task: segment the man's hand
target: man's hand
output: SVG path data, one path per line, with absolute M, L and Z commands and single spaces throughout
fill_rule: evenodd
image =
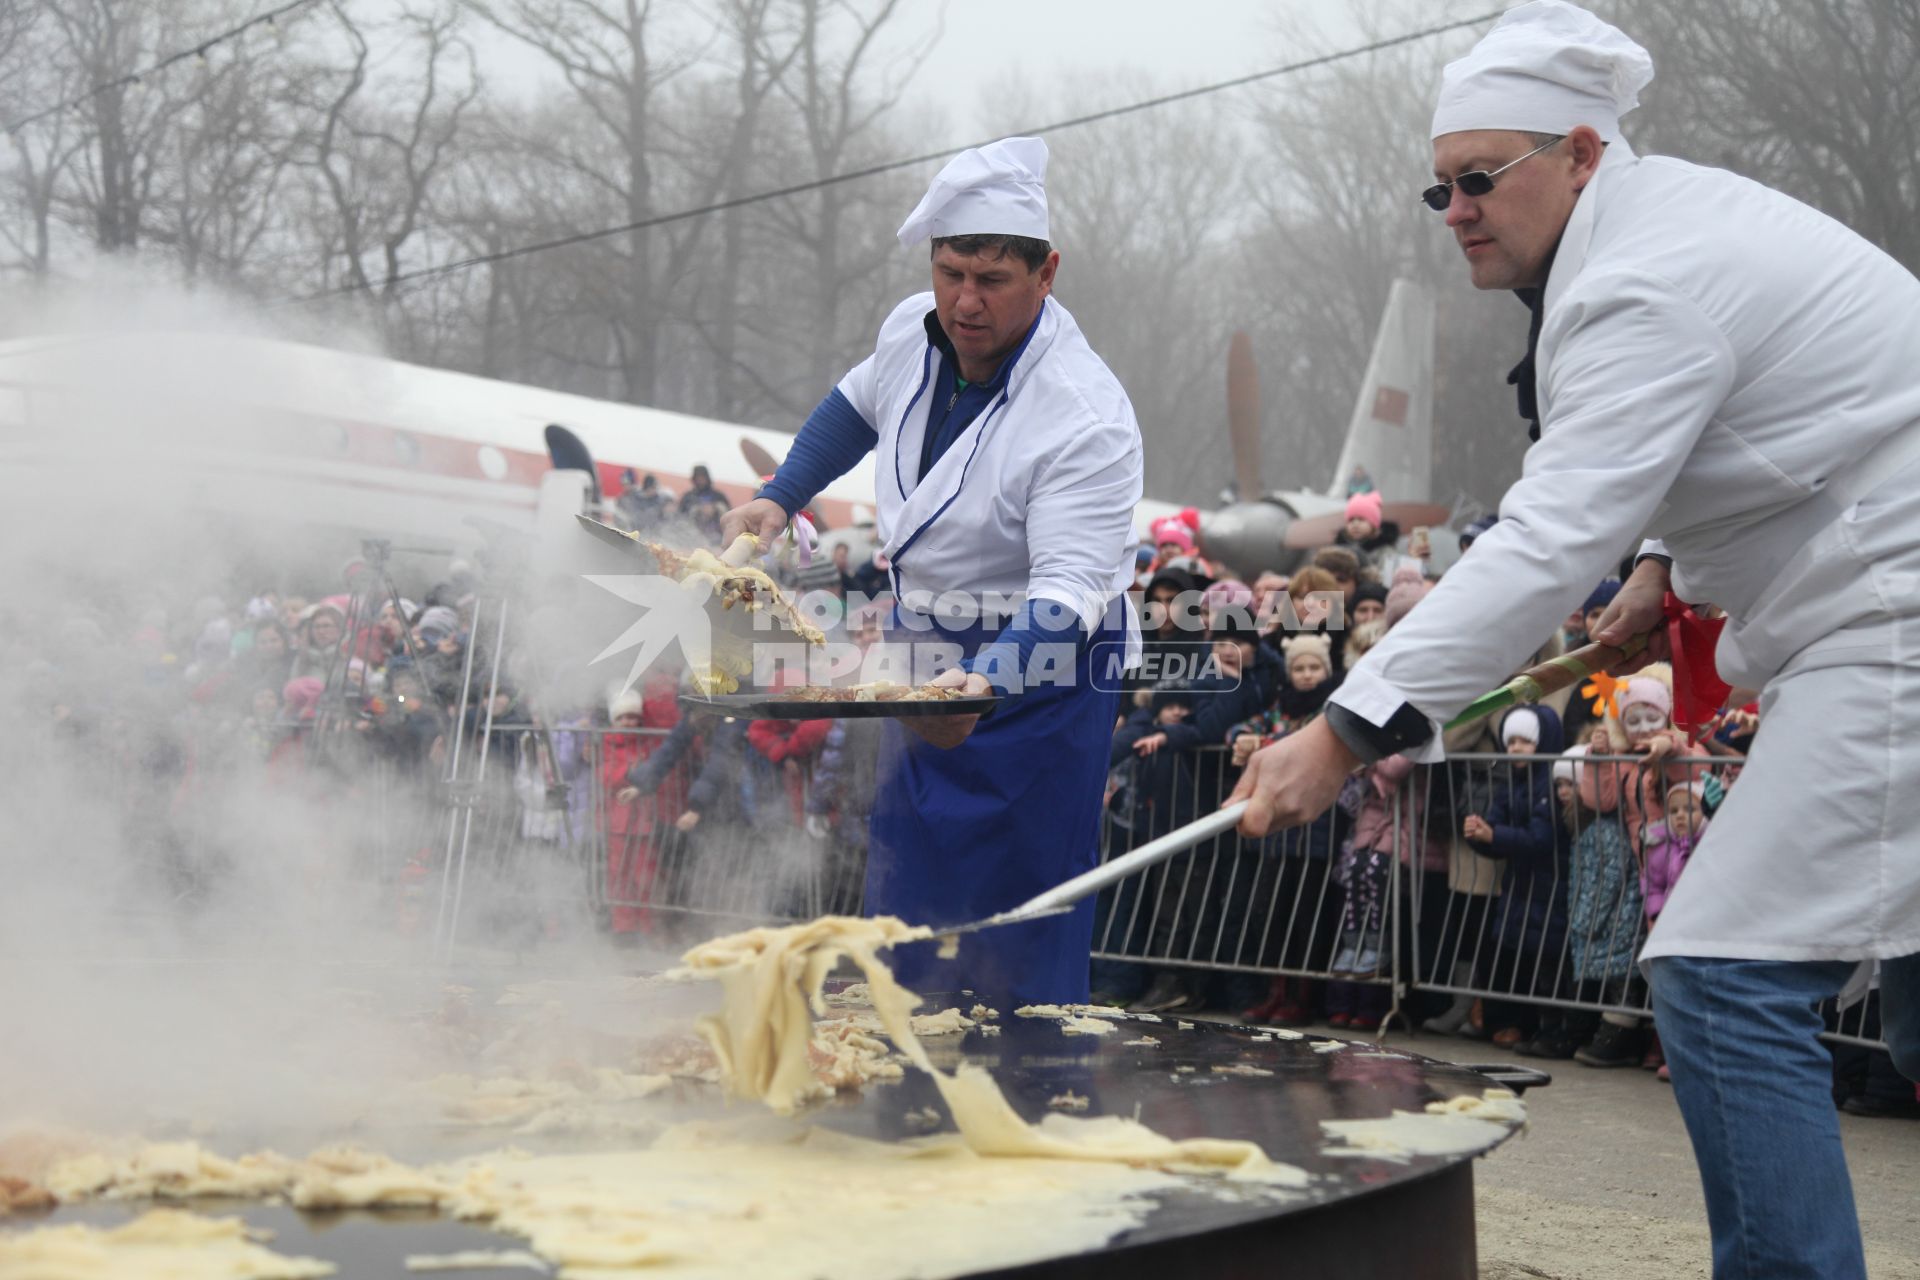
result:
M 1243 767 L 1254 752 L 1258 749 L 1260 741 L 1258 735 L 1251 733 L 1241 733 L 1234 738 L 1232 746 L 1232 767 Z
M 759 538 L 763 548 L 770 547 L 787 526 L 790 516 L 779 504 L 770 499 L 756 498 L 725 513 L 722 519 L 720 545 L 728 548 L 741 533 L 751 533 Z
M 942 716 L 906 717 L 901 719 L 902 725 L 932 745 L 944 750 L 958 746 L 969 736 L 979 718 L 977 714 Z M 958 690 L 962 698 L 990 697 L 994 689 L 985 676 L 952 668 L 929 682 L 932 687 Z
M 1321 717 L 1309 722 L 1304 728 L 1253 754 L 1228 802 L 1249 800 L 1249 807 L 1237 830 L 1250 838 L 1309 822 L 1326 811 L 1338 797 L 1345 778 L 1361 763 Z
M 674 823 L 677 830 L 683 833 L 691 832 L 696 828 L 701 819 L 701 815 L 696 811 L 690 809 L 681 813 Z
M 625 805 L 630 804 L 638 800 L 640 796 L 640 789 L 631 785 L 619 787 L 614 795 L 614 799 L 617 804 Z
M 1489 842 L 1493 839 L 1492 829 L 1483 816 L 1471 814 L 1464 819 L 1462 835 L 1470 841 Z
M 1607 607 L 1588 638 L 1594 642 L 1618 646 L 1641 634 L 1648 634 L 1648 644 L 1644 650 L 1615 670 L 1614 675 L 1623 676 L 1656 661 L 1667 661 L 1670 655 L 1664 626 L 1664 598 L 1671 586 L 1668 568 L 1658 560 L 1644 559 L 1635 568 L 1614 599 Z
M 1135 752 L 1143 757 L 1152 755 L 1167 743 L 1167 735 L 1162 731 L 1142 737 L 1134 743 Z

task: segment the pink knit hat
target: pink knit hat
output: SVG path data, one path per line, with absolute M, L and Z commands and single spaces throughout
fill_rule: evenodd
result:
M 1204 593 L 1204 601 L 1207 609 L 1235 606 L 1244 607 L 1253 603 L 1253 590 L 1238 579 L 1224 578 L 1210 583 Z
M 1175 543 L 1185 555 L 1195 555 L 1197 550 L 1191 529 L 1177 516 L 1167 516 L 1153 522 L 1149 530 L 1156 547 L 1168 543 Z
M 1626 710 L 1635 705 L 1650 705 L 1660 711 L 1662 715 L 1670 718 L 1672 710 L 1671 692 L 1663 682 L 1655 678 L 1646 676 L 1634 676 L 1628 680 L 1626 687 L 1618 696 L 1617 703 L 1620 715 L 1624 717 Z
M 1377 529 L 1382 527 L 1382 518 L 1383 504 L 1381 496 L 1378 492 L 1367 492 L 1352 496 L 1348 499 L 1345 510 L 1345 518 L 1350 520 L 1357 517 L 1366 520 Z
M 294 717 L 303 719 L 313 715 L 325 688 L 325 683 L 320 677 L 304 676 L 289 680 L 282 688 L 282 699 L 286 708 Z

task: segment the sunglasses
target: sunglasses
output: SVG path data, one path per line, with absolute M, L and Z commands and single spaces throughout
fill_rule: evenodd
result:
M 1494 189 L 1496 177 L 1524 161 L 1565 139 L 1561 136 L 1552 139 L 1493 171 L 1476 170 L 1460 174 L 1453 180 L 1436 184 L 1425 189 L 1420 198 L 1431 210 L 1444 213 L 1450 208 L 1455 186 L 1462 193 L 1473 198 L 1483 197 Z

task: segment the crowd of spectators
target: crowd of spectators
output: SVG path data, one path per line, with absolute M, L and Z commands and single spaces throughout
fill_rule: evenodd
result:
M 594 905 L 596 924 L 615 939 L 672 942 L 684 918 L 662 906 L 714 908 L 726 886 L 741 914 L 857 909 L 881 738 L 880 721 L 753 721 L 682 715 L 680 673 L 662 666 L 608 701 L 553 698 L 510 651 L 496 668 L 474 623 L 485 574 L 457 560 L 415 600 L 358 560 L 308 595 L 260 592 L 75 615 L 13 649 L 12 666 L 58 740 L 107 754 L 128 778 L 138 822 L 189 882 L 199 873 L 176 818 L 183 802 L 227 780 L 324 798 L 379 784 L 435 821 L 459 795 L 486 805 L 494 860 L 567 868 L 569 897 Z M 1391 756 L 1353 776 L 1333 810 L 1305 828 L 1248 843 L 1230 835 L 1124 885 L 1103 900 L 1092 968 L 1097 999 L 1157 1013 L 1211 1009 L 1267 1024 L 1376 1028 L 1389 1013 L 1389 972 L 1416 978 L 1407 1015 L 1431 1032 L 1482 1038 L 1532 1056 L 1664 1069 L 1634 956 L 1738 773 L 1759 724 L 1755 705 L 1729 710 L 1693 741 L 1673 726 L 1670 675 L 1656 665 L 1616 684 L 1605 680 L 1446 734 L 1445 764 Z M 1112 740 L 1104 841 L 1117 854 L 1218 807 L 1253 752 L 1310 724 L 1360 656 L 1421 602 L 1437 577 L 1426 530 L 1398 535 L 1371 491 L 1353 495 L 1339 538 L 1287 569 L 1239 575 L 1201 555 L 1189 519 L 1158 522 L 1140 548 L 1137 582 L 1147 661 L 1127 690 Z M 884 638 L 886 564 L 839 538 L 809 565 L 787 553 L 769 567 L 795 592 L 847 602 L 831 634 L 863 650 Z M 703 540 L 725 505 L 700 479 L 681 499 L 632 477 L 609 514 L 639 531 Z M 421 827 L 382 854 L 415 928 L 440 871 L 444 827 Z M 1870 1055 L 1848 1060 L 1852 1107 L 1910 1113 L 1913 1091 Z M 1609 579 L 1540 646 L 1540 660 L 1577 647 L 1619 586 Z M 550 911 L 517 925 L 550 932 L 567 926 Z M 1464 555 L 1491 516 L 1457 535 Z
M 1351 777 L 1333 810 L 1308 827 L 1249 843 L 1225 837 L 1119 888 L 1104 901 L 1095 937 L 1094 1000 L 1156 1013 L 1213 1011 L 1264 1024 L 1374 1030 L 1390 1014 L 1392 972 L 1415 981 L 1399 1016 L 1433 1033 L 1483 1039 L 1526 1055 L 1600 1068 L 1642 1066 L 1668 1078 L 1635 956 L 1730 786 L 1760 724 L 1757 703 L 1728 709 L 1698 734 L 1674 726 L 1671 670 L 1655 663 L 1620 681 L 1604 678 L 1444 734 L 1444 764 L 1390 756 Z M 1157 521 L 1138 558 L 1148 661 L 1112 740 L 1108 807 L 1112 853 L 1139 845 L 1219 806 L 1252 753 L 1313 721 L 1354 662 L 1421 601 L 1438 577 L 1427 530 L 1401 532 L 1382 522 L 1380 496 L 1368 489 L 1350 496 L 1340 536 L 1292 570 L 1238 573 L 1201 555 L 1192 514 Z M 1914 1086 L 1893 1074 L 1885 1056 L 1841 1050 L 1835 1098 L 1866 1114 L 1916 1114 Z M 1620 587 L 1609 577 L 1541 646 L 1528 665 L 1578 648 Z M 1498 518 L 1487 515 L 1458 534 L 1462 555 Z
M 681 922 L 658 904 L 713 896 L 716 863 L 743 886 L 732 904 L 743 914 L 814 906 L 856 911 L 877 745 L 869 726 L 828 722 L 740 721 L 681 715 L 682 672 L 663 661 L 632 690 L 585 694 L 580 681 L 543 678 L 510 627 L 499 663 L 489 649 L 497 613 L 476 628 L 476 611 L 499 603 L 484 557 L 454 561 L 415 591 L 361 557 L 316 578 L 180 599 L 155 586 L 129 609 L 77 604 L 66 618 L 23 631 L 7 655 L 7 671 L 76 777 L 111 771 L 139 862 L 156 868 L 167 896 L 210 891 L 226 859 L 209 851 L 244 838 L 214 830 L 238 796 L 312 805 L 363 871 L 392 880 L 403 925 L 428 929 L 445 856 L 448 805 L 470 805 L 476 865 L 509 880 L 543 864 L 556 897 L 592 906 L 597 926 L 620 941 L 661 940 Z M 727 504 L 702 467 L 679 498 L 636 476 L 606 508 L 609 519 L 679 546 L 711 542 Z M 852 567 L 844 546 L 815 562 L 814 588 L 851 597 L 884 582 L 884 570 Z M 744 862 L 749 850 L 783 844 L 795 874 L 771 886 Z M 881 610 L 865 609 L 835 627 L 835 635 L 863 648 L 879 637 Z M 570 926 L 564 913 L 544 907 L 506 926 L 555 934 Z M 771 568 L 795 590 L 808 570 L 788 553 Z

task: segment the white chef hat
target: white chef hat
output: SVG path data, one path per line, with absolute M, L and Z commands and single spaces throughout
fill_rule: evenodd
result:
M 902 246 L 911 247 L 930 238 L 980 234 L 1014 235 L 1041 240 L 1050 240 L 1044 181 L 1049 149 L 1040 137 L 1013 137 L 961 152 L 945 165 L 897 233 Z
M 1432 137 L 1468 130 L 1495 129 L 1565 135 L 1578 125 L 1591 126 L 1607 143 L 1619 138 L 1619 118 L 1637 106 L 1639 91 L 1651 81 L 1654 67 L 1647 51 L 1619 30 L 1584 9 L 1561 0 L 1532 0 L 1507 11 L 1466 56 L 1445 66 L 1432 126 Z

